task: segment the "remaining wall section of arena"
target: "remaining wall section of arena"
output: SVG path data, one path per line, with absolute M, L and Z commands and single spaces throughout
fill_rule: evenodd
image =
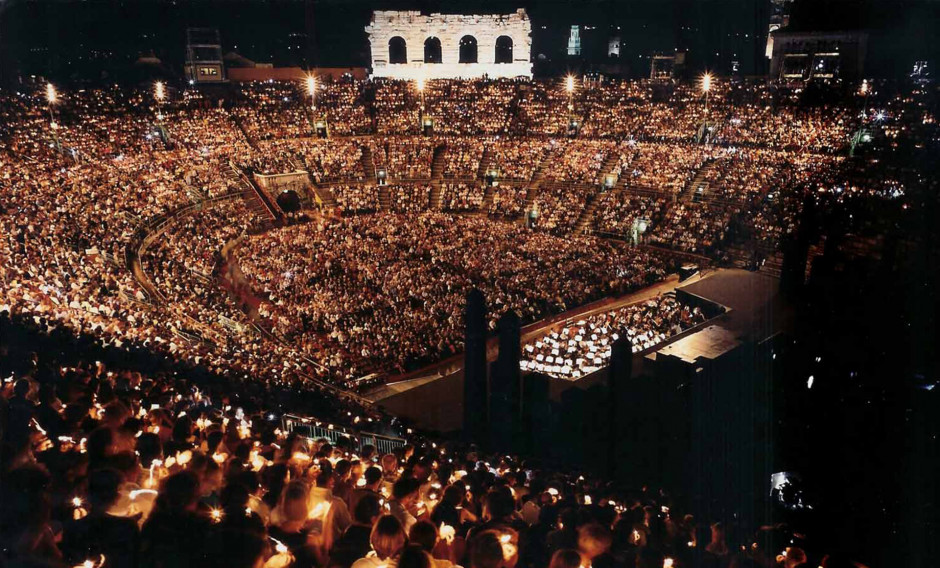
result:
M 509 15 L 489 15 L 423 14 L 418 11 L 375 11 L 371 23 L 366 28 L 371 46 L 373 76 L 400 79 L 476 78 L 485 76 L 496 78 L 532 77 L 531 50 L 531 23 L 524 9 L 520 9 Z M 461 41 L 468 36 L 476 41 L 476 62 L 461 63 Z M 426 62 L 425 43 L 434 38 L 440 41 L 440 63 Z M 399 47 L 403 39 L 406 53 L 404 62 L 391 63 L 390 44 L 394 38 Z M 511 40 L 511 56 L 507 62 L 497 63 L 497 44 L 499 40 L 504 58 L 506 53 L 505 47 Z

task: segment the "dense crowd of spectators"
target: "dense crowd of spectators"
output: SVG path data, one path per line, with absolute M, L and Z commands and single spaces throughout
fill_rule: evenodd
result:
M 336 81 L 320 82 L 316 83 L 316 104 L 315 109 L 325 109 L 324 114 L 314 109 L 314 115 L 318 118 L 325 115 L 330 133 L 336 135 L 360 135 L 372 132 L 373 123 L 366 100 L 365 86 L 361 82 L 350 79 L 344 79 Z
M 638 225 L 641 220 L 646 222 L 646 231 L 658 225 L 668 207 L 668 203 L 665 197 L 650 195 L 639 195 L 623 192 L 609 192 L 602 197 L 594 217 L 594 229 L 598 232 L 632 238 L 634 230 L 639 231 Z
M 87 566 L 368 567 L 571 568 L 582 566 L 692 566 L 704 559 L 716 565 L 798 566 L 807 559 L 801 549 L 760 546 L 743 528 L 697 523 L 663 492 L 625 491 L 580 476 L 530 467 L 518 456 L 492 456 L 422 440 L 381 455 L 372 448 L 308 440 L 280 429 L 277 418 L 287 410 L 386 433 L 394 421 L 339 388 L 370 371 L 399 372 L 461 350 L 464 298 L 471 287 L 482 289 L 490 306 L 489 329 L 511 308 L 527 323 L 664 279 L 676 262 L 656 249 L 569 233 L 589 199 L 597 197 L 594 229 L 623 235 L 637 218 L 649 219 L 648 242 L 707 255 L 742 233 L 771 247 L 794 229 L 803 200 L 846 211 L 848 230 L 859 232 L 915 202 L 917 177 L 872 158 L 836 157 L 857 125 L 852 106 L 807 106 L 762 84 L 714 89 L 707 118 L 695 88 L 645 83 L 580 84 L 570 96 L 558 82 L 431 82 L 422 96 L 411 82 L 341 82 L 320 84 L 316 105 L 301 84 L 263 83 L 238 86 L 220 100 L 196 90 L 170 90 L 166 101 L 149 93 L 115 87 L 60 92 L 51 104 L 33 86 L 0 93 L 0 293 L 2 433 L 0 543 L 3 565 Z M 642 352 L 704 317 L 667 296 L 577 320 L 526 348 L 526 366 L 567 378 L 603 364 L 615 333 Z M 260 233 L 271 222 L 243 173 L 281 173 L 301 167 L 326 184 L 340 205 L 341 215 L 289 216 L 286 226 Z M 544 231 L 476 216 L 427 212 L 435 149 L 443 147 L 445 171 L 460 179 L 442 183 L 442 207 L 519 219 L 530 191 Z M 932 109 L 921 105 L 911 114 L 902 97 L 892 101 L 884 135 L 892 145 L 909 133 L 934 135 Z M 392 177 L 420 181 L 386 188 L 396 214 L 351 215 L 380 210 L 379 187 L 361 180 L 364 151 Z M 322 111 L 334 134 L 384 134 L 380 137 L 311 141 L 312 123 Z M 617 187 L 596 196 L 606 162 L 619 177 Z M 487 192 L 474 179 L 484 164 L 501 180 Z M 422 100 L 437 134 L 417 138 Z M 581 123 L 580 139 L 547 139 L 565 135 L 572 116 Z M 233 264 L 221 249 L 240 239 Z M 707 144 L 694 142 L 708 119 Z M 697 177 L 705 184 L 700 196 L 689 183 Z
M 333 184 L 331 188 L 334 197 L 343 213 L 351 213 L 374 212 L 379 209 L 379 193 L 378 188 L 374 185 L 339 185 Z
M 459 138 L 445 142 L 444 166 L 443 175 L 449 178 L 474 178 L 478 176 L 485 147 L 489 141 L 484 138 Z
M 503 312 L 513 308 L 526 323 L 612 293 L 622 293 L 661 279 L 671 266 L 659 257 L 619 244 L 588 237 L 557 238 L 513 224 L 496 224 L 484 219 L 427 213 L 405 217 L 385 213 L 374 218 L 352 218 L 294 226 L 250 238 L 237 250 L 238 263 L 266 300 L 264 308 L 282 335 L 297 335 L 296 345 L 320 346 L 325 335 L 362 360 L 365 367 L 391 363 L 402 370 L 418 362 L 427 362 L 459 351 L 462 344 L 461 308 L 471 287 L 481 288 L 493 307 L 489 322 L 492 329 Z
M 499 218 L 518 218 L 523 212 L 525 205 L 527 193 L 527 189 L 524 185 L 502 183 L 493 188 L 491 200 L 487 208 L 487 213 L 491 216 Z
M 304 141 L 298 145 L 297 151 L 302 158 L 307 170 L 314 176 L 314 180 L 319 183 L 329 180 L 362 180 L 372 173 L 364 171 L 362 160 L 362 148 L 356 140 L 331 139 L 328 140 Z
M 571 232 L 610 166 L 618 187 L 598 194 L 585 229 L 627 237 L 639 218 L 648 222 L 642 242 L 709 255 L 733 239 L 749 239 L 771 248 L 794 229 L 803 200 L 810 195 L 825 206 L 873 200 L 894 205 L 907 195 L 912 177 L 880 166 L 876 161 L 847 160 L 830 154 L 847 124 L 844 111 L 808 110 L 757 85 L 750 98 L 773 98 L 772 115 L 721 90 L 712 93 L 715 122 L 714 144 L 698 144 L 664 130 L 624 141 L 506 137 L 497 125 L 482 128 L 494 137 L 447 136 L 407 137 L 389 126 L 390 137 L 308 139 L 306 105 L 313 102 L 298 84 L 260 83 L 239 86 L 235 99 L 214 99 L 199 90 L 169 90 L 168 100 L 158 101 L 148 92 L 112 88 L 61 93 L 53 105 L 42 101 L 42 89 L 0 93 L 0 172 L 6 204 L 2 217 L 4 240 L 4 304 L 18 313 L 41 313 L 80 329 L 92 329 L 119 343 L 135 342 L 206 361 L 221 362 L 231 334 L 212 331 L 218 321 L 245 323 L 221 292 L 204 282 L 219 265 L 219 246 L 256 226 L 259 219 L 244 196 L 233 202 L 213 200 L 247 190 L 234 172 L 280 173 L 305 169 L 334 196 L 343 215 L 379 211 L 381 190 L 368 181 L 366 148 L 376 170 L 387 169 L 390 178 L 423 180 L 388 188 L 389 208 L 413 213 L 429 207 L 429 181 L 435 152 L 443 156 L 443 175 L 457 178 L 441 185 L 440 206 L 451 211 L 483 210 L 490 218 L 519 219 L 525 213 L 527 195 L 536 213 L 534 226 L 563 235 Z M 411 82 L 322 82 L 318 108 L 374 116 L 387 127 L 395 121 L 393 109 L 383 119 L 380 100 L 416 111 L 422 97 Z M 440 109 L 471 115 L 486 107 L 467 102 L 486 92 L 497 106 L 511 93 L 526 99 L 527 114 L 546 100 L 562 106 L 557 84 L 523 82 L 440 83 L 427 86 L 427 103 L 434 92 Z M 673 106 L 674 115 L 699 104 L 693 92 L 679 87 L 662 95 L 644 81 L 632 84 L 579 85 L 572 97 L 575 106 L 591 99 L 601 109 L 605 89 L 623 91 L 610 104 Z M 126 257 L 142 235 L 168 217 L 197 203 L 200 209 L 151 245 L 142 259 L 143 273 L 154 279 L 154 290 L 170 301 L 163 305 L 127 269 Z M 784 136 L 736 140 L 722 117 L 726 109 L 754 113 L 751 127 L 789 112 L 807 117 Z M 257 366 L 261 357 L 250 339 L 240 346 L 247 354 L 230 367 Z M 312 368 L 315 375 L 325 376 L 345 363 L 335 358 Z M 485 191 L 477 177 L 484 168 L 500 182 Z M 903 102 L 892 102 L 891 116 L 905 116 Z M 925 110 L 917 110 L 919 128 L 932 123 Z M 698 175 L 704 192 L 698 194 L 689 183 Z M 197 307 L 202 291 L 210 310 Z M 541 170 L 542 186 L 530 180 Z M 586 127 L 594 111 L 584 111 Z M 448 107 L 447 92 L 458 100 Z M 661 128 L 652 120 L 644 128 Z
M 484 189 L 480 183 L 446 182 L 442 184 L 442 195 L 441 208 L 445 211 L 476 211 L 481 209 L 485 193 Z
M 559 234 L 565 234 L 575 228 L 575 224 L 581 215 L 584 204 L 595 196 L 597 192 L 596 186 L 583 184 L 554 182 L 542 184 L 534 201 L 533 208 L 536 213 L 535 224 L 540 228 Z
M 426 115 L 432 119 L 435 132 L 441 134 L 467 134 L 474 135 L 497 134 L 505 132 L 509 126 L 511 115 L 511 104 L 516 95 L 519 83 L 507 80 L 491 81 L 476 81 L 458 82 L 445 80 L 443 81 L 427 81 L 425 89 L 425 105 Z
M 376 84 L 374 105 L 376 120 L 376 134 L 415 134 L 419 132 L 420 106 L 420 94 L 415 83 L 410 81 L 398 81 L 386 80 Z
M 431 175 L 431 168 L 436 144 L 434 140 L 419 138 L 394 137 L 387 140 L 386 145 L 386 165 L 389 177 L 393 179 L 429 179 Z
M 418 213 L 427 210 L 429 205 L 432 186 L 422 183 L 404 184 L 386 186 L 391 200 L 390 205 L 391 210 L 398 213 Z

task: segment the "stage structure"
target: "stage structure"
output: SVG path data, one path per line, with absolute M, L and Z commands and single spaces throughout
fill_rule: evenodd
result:
M 771 77 L 787 81 L 804 81 L 842 79 L 851 81 L 860 78 L 864 73 L 868 34 L 860 31 L 790 32 L 785 28 L 772 33 L 773 41 L 773 50 L 770 71 Z
M 222 53 L 222 47 L 219 33 L 217 29 L 199 28 L 187 28 L 187 37 L 185 75 L 189 78 L 190 84 L 223 83 L 227 81 Z
M 372 77 L 403 79 L 479 78 L 485 76 L 492 78 L 532 77 L 531 50 L 531 23 L 523 8 L 511 14 L 492 15 L 424 14 L 418 11 L 374 11 L 369 25 L 365 28 L 371 45 Z

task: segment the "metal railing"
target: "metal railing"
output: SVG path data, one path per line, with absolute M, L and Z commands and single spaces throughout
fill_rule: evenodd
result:
M 312 417 L 303 417 L 285 413 L 282 418 L 282 429 L 287 432 L 296 432 L 300 435 L 311 440 L 320 439 L 326 439 L 332 444 L 337 444 L 345 440 L 351 441 L 357 451 L 368 445 L 373 445 L 380 453 L 389 453 L 395 449 L 403 446 L 407 443 L 405 439 L 368 432 L 353 430 L 355 429 L 325 423 Z

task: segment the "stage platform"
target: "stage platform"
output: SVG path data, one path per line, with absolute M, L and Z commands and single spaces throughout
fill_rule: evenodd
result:
M 644 360 L 653 363 L 661 356 L 672 356 L 688 364 L 692 364 L 702 359 L 715 360 L 747 342 L 760 343 L 783 329 L 788 321 L 787 313 L 779 295 L 779 279 L 762 273 L 736 269 L 718 270 L 707 277 L 676 289 L 683 292 L 726 307 L 726 313 L 709 321 L 709 325 L 695 333 L 674 340 L 647 356 Z
M 729 309 L 728 313 L 713 322 L 734 333 L 741 339 L 751 341 L 762 341 L 781 330 L 787 323 L 789 318 L 779 293 L 779 279 L 763 273 L 737 269 L 720 269 L 699 280 L 679 287 L 683 291 L 725 306 Z

